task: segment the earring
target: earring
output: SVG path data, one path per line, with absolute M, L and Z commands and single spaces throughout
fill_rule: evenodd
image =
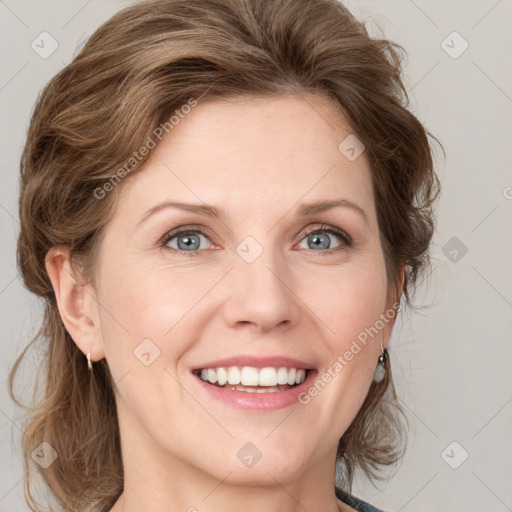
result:
M 382 348 L 382 354 L 379 356 L 378 363 L 374 377 L 374 381 L 379 384 L 383 379 L 386 373 L 386 366 L 385 366 L 388 359 L 389 358 L 388 353 L 386 348 Z
M 91 359 L 90 350 L 87 355 L 87 359 L 88 369 L 91 370 L 92 370 L 92 366 Z

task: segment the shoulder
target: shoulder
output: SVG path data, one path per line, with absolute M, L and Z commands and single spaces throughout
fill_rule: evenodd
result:
M 384 512 L 383 510 L 379 509 L 368 503 L 348 493 L 337 487 L 335 489 L 337 498 L 341 500 L 344 503 L 352 507 L 359 512 Z

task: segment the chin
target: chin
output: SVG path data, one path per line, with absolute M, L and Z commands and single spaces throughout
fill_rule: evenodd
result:
M 266 444 L 262 442 L 239 441 L 235 443 L 237 447 L 229 459 L 223 458 L 222 462 L 210 468 L 208 472 L 217 479 L 222 480 L 229 474 L 225 482 L 234 485 L 255 486 L 271 486 L 276 485 L 276 481 L 283 485 L 296 479 L 314 464 L 312 455 L 300 454 L 297 449 L 300 444 L 289 445 L 288 449 L 284 443 L 275 446 L 267 440 Z

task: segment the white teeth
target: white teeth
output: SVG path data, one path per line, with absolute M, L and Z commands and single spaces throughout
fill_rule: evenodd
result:
M 296 376 L 296 370 L 295 368 L 291 368 L 288 373 L 288 384 L 291 385 L 295 384 Z
M 208 379 L 208 381 L 212 383 L 216 383 L 217 381 L 217 372 L 213 369 L 208 369 L 207 375 Z
M 241 384 L 245 386 L 258 386 L 258 370 L 253 367 L 243 367 L 241 373 Z
M 227 372 L 224 367 L 223 369 L 221 366 L 221 368 L 217 368 L 217 374 L 218 384 L 222 386 L 222 385 L 226 384 L 226 383 L 228 379 Z
M 259 386 L 276 386 L 277 382 L 277 373 L 275 369 L 271 367 L 267 367 L 260 370 L 259 375 Z
M 240 379 L 240 370 L 236 367 L 229 367 L 227 373 L 227 382 L 232 385 L 235 385 L 240 384 L 241 380 Z
M 277 384 L 282 385 L 287 384 L 288 382 L 288 372 L 287 368 L 283 367 L 282 367 L 278 369 L 277 374 Z
M 203 369 L 199 372 L 200 377 L 203 381 L 222 386 L 228 384 L 234 386 L 260 386 L 267 387 L 267 389 L 259 390 L 244 388 L 244 390 L 251 392 L 274 392 L 280 390 L 275 386 L 284 385 L 294 385 L 302 383 L 306 378 L 306 370 L 302 369 L 281 367 L 277 368 L 271 367 L 260 368 L 252 367 L 240 367 L 233 366 L 227 368 L 223 367 Z
M 259 388 L 257 388 L 245 387 L 241 385 L 239 385 L 232 388 L 239 391 L 243 391 L 251 393 L 266 393 L 278 392 L 281 390 L 277 387 Z

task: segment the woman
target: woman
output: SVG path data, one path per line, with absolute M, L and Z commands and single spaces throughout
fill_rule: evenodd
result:
M 379 511 L 350 492 L 358 468 L 370 479 L 381 478 L 379 471 L 401 459 L 405 434 L 393 386 L 387 347 L 402 296 L 409 306 L 411 289 L 428 264 L 428 250 L 433 230 L 432 204 L 439 192 L 427 131 L 406 108 L 406 95 L 400 77 L 400 48 L 388 41 L 372 39 L 341 3 L 334 0 L 149 0 L 124 9 L 97 30 L 74 60 L 47 84 L 35 108 L 22 158 L 18 260 L 27 288 L 45 300 L 44 324 L 36 340 L 46 345 L 45 392 L 28 417 L 24 437 L 27 500 L 33 510 L 41 510 L 30 492 L 30 477 L 36 469 L 64 510 L 139 511 L 296 511 Z M 25 351 L 11 371 L 10 388 Z

